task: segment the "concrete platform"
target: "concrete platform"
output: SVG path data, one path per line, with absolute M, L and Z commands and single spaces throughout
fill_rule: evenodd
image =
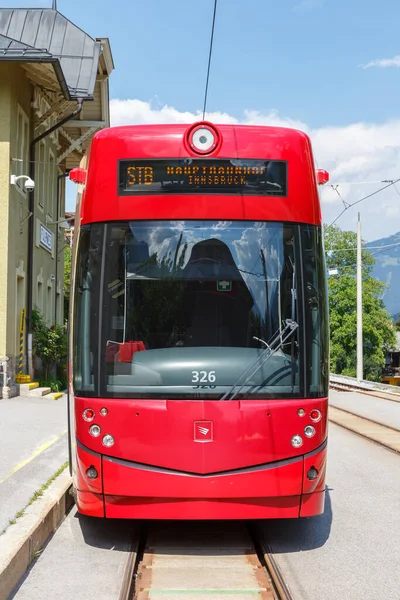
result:
M 51 401 L 47 398 L 21 396 L 10 399 L 0 399 L 0 437 L 2 441 L 2 446 L 0 454 L 0 532 L 9 525 L 9 521 L 13 521 L 17 512 L 22 511 L 36 491 L 52 477 L 68 458 L 67 437 L 67 409 L 65 396 L 57 401 Z
M 4 533 L 0 537 L 0 600 L 6 600 L 28 568 L 34 558 L 36 553 L 40 552 L 48 538 L 58 526 L 70 508 L 72 499 L 69 494 L 69 490 L 71 483 L 69 473 L 62 473 L 51 485 L 44 496 L 37 500 L 26 509 L 23 516 Z
M 47 387 L 35 387 L 29 391 L 27 395 L 29 396 L 42 397 L 50 394 L 51 392 L 51 388 Z
M 17 388 L 19 392 L 19 395 L 26 395 L 31 391 L 39 387 L 39 383 L 37 382 L 31 382 L 29 383 L 17 384 Z
M 122 580 L 127 557 L 133 538 L 134 524 L 125 521 L 96 519 L 79 516 L 74 508 L 54 536 L 36 562 L 28 572 L 13 597 L 16 600 L 72 600 L 118 600 Z

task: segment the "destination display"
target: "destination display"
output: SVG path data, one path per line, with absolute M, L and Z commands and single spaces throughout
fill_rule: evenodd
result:
M 256 195 L 287 196 L 287 161 L 282 161 L 258 159 L 209 159 L 191 158 L 189 159 L 136 159 L 119 161 L 118 179 L 118 195 L 140 195 L 144 194 L 183 193 L 188 194 L 203 193 Z

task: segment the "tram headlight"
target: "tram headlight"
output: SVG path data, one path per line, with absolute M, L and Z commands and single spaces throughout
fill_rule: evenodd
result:
M 318 422 L 321 420 L 322 416 L 321 412 L 317 409 L 313 409 L 310 413 L 310 419 L 314 422 Z
M 108 409 L 104 407 L 102 409 L 101 407 L 100 413 L 102 416 L 106 416 L 108 413 Z
M 101 432 L 101 428 L 98 425 L 94 424 L 95 425 L 91 425 L 89 429 L 89 433 L 94 437 L 98 437 L 99 436 Z
M 298 434 L 296 434 L 296 435 L 292 437 L 291 442 L 292 446 L 296 448 L 298 448 L 302 446 L 303 442 L 302 437 Z
M 107 447 L 110 447 L 114 445 L 114 438 L 110 434 L 106 434 L 103 438 L 102 441 L 103 445 Z
M 90 408 L 86 408 L 83 412 L 82 415 L 83 419 L 88 422 L 90 422 L 94 420 L 95 414 L 94 410 Z
M 195 130 L 192 136 L 192 143 L 196 150 L 203 152 L 207 152 L 215 146 L 215 136 L 213 132 L 209 129 L 205 127 L 202 127 Z
M 189 127 L 185 135 L 185 143 L 191 150 L 198 154 L 204 155 L 209 154 L 217 150 L 221 143 L 222 139 L 220 132 L 213 124 L 204 121 L 193 124 Z
M 309 425 L 305 427 L 304 432 L 305 436 L 309 438 L 313 437 L 315 434 L 315 428 L 311 425 Z
M 301 408 L 298 411 L 298 416 L 303 417 L 305 414 L 305 410 Z

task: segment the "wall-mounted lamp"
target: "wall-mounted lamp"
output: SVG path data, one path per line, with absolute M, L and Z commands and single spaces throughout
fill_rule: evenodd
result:
M 19 180 L 24 179 L 25 181 L 24 186 L 27 191 L 33 191 L 35 187 L 35 183 L 29 176 L 23 175 L 19 176 L 13 175 L 11 175 L 10 182 L 11 185 L 16 185 Z

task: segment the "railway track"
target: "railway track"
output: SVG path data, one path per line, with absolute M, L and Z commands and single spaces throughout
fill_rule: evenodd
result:
M 254 525 L 247 526 L 244 522 L 218 522 L 150 522 L 142 528 L 139 539 L 133 546 L 127 558 L 119 600 L 175 600 L 187 597 L 193 600 L 197 598 L 212 600 L 228 595 L 244 600 L 258 598 L 265 600 L 293 600 L 268 545 L 258 534 Z
M 380 389 L 375 390 L 364 386 L 363 383 L 354 382 L 338 381 L 330 380 L 330 388 L 337 391 L 352 391 L 375 397 L 376 397 L 400 403 L 400 392 L 391 391 L 386 392 Z
M 336 403 L 329 401 L 329 419 L 330 421 L 389 449 L 398 453 L 400 452 L 400 431 L 394 427 L 390 427 L 380 422 L 335 405 Z M 400 395 L 395 392 L 390 392 L 386 393 L 379 390 L 373 390 L 365 387 L 362 382 L 340 381 L 331 381 L 330 388 L 336 391 L 345 392 L 355 392 L 395 402 L 400 402 Z
M 329 420 L 334 423 L 383 446 L 400 454 L 400 431 L 382 424 L 375 421 L 355 414 L 347 410 L 331 405 L 329 407 Z

